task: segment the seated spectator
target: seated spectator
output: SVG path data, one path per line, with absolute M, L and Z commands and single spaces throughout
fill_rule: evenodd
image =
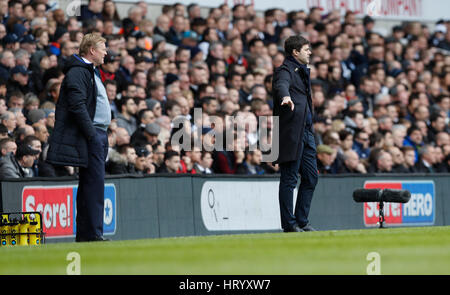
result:
M 439 132 L 436 136 L 435 142 L 437 146 L 442 147 L 446 147 L 444 146 L 450 145 L 450 137 L 449 133 L 445 132 Z
M 356 133 L 354 137 L 354 141 L 352 149 L 356 151 L 360 159 L 365 159 L 369 157 L 370 151 L 369 145 L 370 141 L 369 140 L 369 135 L 365 132 L 361 131 L 357 133 Z
M 445 163 L 445 156 L 442 148 L 438 146 L 435 146 L 434 149 L 435 159 L 435 163 L 433 166 L 434 171 L 438 173 L 445 173 L 449 172 Z
M 386 131 L 390 131 L 392 130 L 393 122 L 392 118 L 387 115 L 382 115 L 382 116 L 378 118 L 379 126 L 379 131 L 382 132 Z
M 121 103 L 119 106 L 120 113 L 117 116 L 117 123 L 118 127 L 120 127 L 125 128 L 130 136 L 135 132 L 137 128 L 137 124 L 136 120 L 134 116 L 136 115 L 137 111 L 137 106 L 133 98 L 131 97 L 124 97 L 126 98 L 122 98 Z
M 17 145 L 14 139 L 9 137 L 7 137 L 0 140 L 0 150 L 1 154 L 0 156 L 1 158 L 6 157 L 8 154 L 13 153 L 15 156 L 17 149 Z
M 447 172 L 450 172 L 450 153 L 445 157 L 445 160 L 444 164 L 446 168 Z
M 154 163 L 153 151 L 153 147 L 150 145 L 146 145 L 145 147 L 148 152 L 148 154 L 145 159 L 146 161 L 146 167 L 145 174 L 154 174 L 156 171 L 156 166 Z
M 404 138 L 406 137 L 407 129 L 404 125 L 398 124 L 392 126 L 392 134 L 395 147 L 396 145 L 398 148 L 402 148 L 403 146 Z
M 403 154 L 404 160 L 404 164 L 407 169 L 408 173 L 414 173 L 416 172 L 415 163 L 415 150 L 414 148 L 410 146 L 405 146 L 407 147 L 402 147 L 401 150 Z
M 14 55 L 12 50 L 6 49 L 7 50 L 3 50 L 0 54 L 0 78 L 1 78 L 5 81 L 7 81 L 10 77 L 10 72 L 12 68 L 16 65 Z
M 442 116 L 438 114 L 433 114 L 430 119 L 430 123 L 431 123 L 430 127 L 428 130 L 428 139 L 427 137 L 428 142 L 436 142 L 436 137 L 438 133 L 442 132 L 446 132 L 446 128 L 448 129 L 446 122 L 445 117 Z
M 0 161 L 0 179 L 11 178 L 19 178 L 32 177 L 33 173 L 31 169 L 37 157 L 40 152 L 31 148 L 30 146 L 23 144 L 18 146 L 16 154 L 10 153 L 3 157 Z
M 341 130 L 339 133 L 340 144 L 340 148 L 339 153 L 342 154 L 343 154 L 347 151 L 352 149 L 353 143 L 353 135 L 350 131 L 346 130 Z
M 393 172 L 392 169 L 393 163 L 391 154 L 383 150 L 381 150 L 376 154 L 375 159 L 375 165 L 371 165 L 368 170 L 369 173 L 389 173 Z
M 193 146 L 191 151 L 186 151 L 181 154 L 184 154 L 180 162 L 181 166 L 180 173 L 185 173 L 196 174 L 197 170 L 195 169 L 195 165 L 199 163 L 201 160 L 201 148 L 199 147 Z
M 16 117 L 13 112 L 10 111 L 6 111 L 3 115 L 0 116 L 0 122 L 7 128 L 8 132 L 8 136 L 12 137 L 13 135 L 13 133 L 17 126 L 17 122 Z
M 140 145 L 142 146 L 148 144 L 152 145 L 152 146 L 157 144 L 159 142 L 158 137 L 161 130 L 161 128 L 158 124 L 154 123 L 147 123 L 147 124 L 139 126 L 137 130 L 132 134 L 131 139 L 131 144 L 137 146 L 135 145 Z
M 330 146 L 326 145 L 319 145 L 317 148 L 317 167 L 320 174 L 333 174 L 331 167 L 336 158 L 336 151 L 331 148 Z
M 154 173 L 154 166 L 153 169 L 152 168 L 153 165 L 149 166 L 149 161 L 148 163 L 147 157 L 152 154 L 146 149 L 148 148 L 144 147 L 139 146 L 135 148 L 136 155 L 136 159 L 134 165 L 137 174 L 141 175 L 145 175 L 149 174 Z
M 152 159 L 153 157 L 153 164 L 155 167 L 156 173 L 158 170 L 158 168 L 162 166 L 164 161 L 164 156 L 166 151 L 164 145 L 160 144 L 159 144 L 152 146 L 153 150 Z
M 257 149 L 253 151 L 249 151 L 245 153 L 245 161 L 244 161 L 237 167 L 236 174 L 255 175 L 261 175 L 265 173 L 264 169 L 261 167 L 262 155 L 261 150 Z
M 200 162 L 194 164 L 194 169 L 200 174 L 212 174 L 213 172 L 211 169 L 211 168 L 213 161 L 211 152 L 206 151 L 202 151 L 201 154 Z
M 216 173 L 223 174 L 234 174 L 236 173 L 237 165 L 237 160 L 233 151 L 214 151 L 213 154 L 213 168 Z
M 435 163 L 435 158 L 434 147 L 431 145 L 426 145 L 422 146 L 419 153 L 419 160 L 415 165 L 415 171 L 419 173 L 434 173 L 436 172 L 433 166 Z
M 178 152 L 177 151 L 169 150 L 171 151 L 167 151 L 164 155 L 164 161 L 162 165 L 158 168 L 157 173 L 179 173 L 180 169 L 180 156 Z
M 5 125 L 4 125 L 0 123 L 0 139 L 9 138 L 8 131 L 8 130 Z
M 383 136 L 383 140 L 382 140 L 384 144 L 383 147 L 385 148 L 389 148 L 393 146 L 394 146 L 394 140 L 393 135 L 391 131 L 384 131 L 381 133 Z
M 154 113 L 155 118 L 158 118 L 162 116 L 162 111 L 161 102 L 157 100 L 153 99 L 146 99 L 147 107 L 150 110 Z
M 11 72 L 11 77 L 7 84 L 7 87 L 8 91 L 6 96 L 10 98 L 13 93 L 19 91 L 24 94 L 31 92 L 32 89 L 29 84 L 29 76 L 31 73 L 31 71 L 29 71 L 22 65 L 18 65 L 11 69 L 10 74 Z
M 129 144 L 130 142 L 130 136 L 125 128 L 119 127 L 117 127 L 114 132 L 116 135 L 116 146 L 120 146 L 124 144 Z
M 35 135 L 35 132 L 33 127 L 29 125 L 24 125 L 24 127 L 17 127 L 15 131 L 14 132 L 14 137 L 17 143 L 22 143 L 26 136 Z
M 96 19 L 103 19 L 102 10 L 103 12 L 103 6 L 104 4 L 102 0 L 89 0 L 87 5 L 81 5 L 81 12 L 79 16 L 78 15 L 78 20 L 83 21 L 83 20 Z
M 32 125 L 36 123 L 39 123 L 46 124 L 46 114 L 44 110 L 40 109 L 32 109 L 34 110 L 30 110 L 27 115 L 27 124 Z
M 46 156 L 46 152 L 48 148 L 48 144 L 49 134 L 48 130 L 45 124 L 46 123 L 42 123 L 36 122 L 38 123 L 34 123 L 32 126 L 34 130 L 34 135 L 40 140 L 42 145 L 42 149 Z
M 315 114 L 313 117 L 313 124 L 314 134 L 316 146 L 322 144 L 323 144 L 323 136 L 326 131 L 331 123 L 331 119 L 328 119 L 319 115 Z
M 415 154 L 415 163 L 417 163 L 419 158 L 419 150 L 423 144 L 423 136 L 421 131 L 420 128 L 415 125 L 412 125 L 407 131 L 407 135 L 405 139 L 404 138 L 403 146 L 410 146 L 414 148 Z
M 346 150 L 343 154 L 343 158 L 344 164 L 339 171 L 339 173 L 355 173 L 362 174 L 367 173 L 365 166 L 360 162 L 358 155 L 354 150 L 348 149 L 350 150 Z
M 131 145 L 127 144 L 122 145 L 118 146 L 117 151 L 111 151 L 108 162 L 106 164 L 106 172 L 109 174 L 128 174 L 128 173 L 132 174 L 137 173 L 135 169 L 134 164 L 136 160 L 136 151 Z
M 352 111 L 345 117 L 344 122 L 347 130 L 348 130 L 354 134 L 363 129 L 363 125 L 364 115 L 362 112 Z
M 34 163 L 32 168 L 34 177 L 54 177 L 58 176 L 56 173 L 54 166 L 46 162 L 45 161 L 42 155 L 42 144 L 38 137 L 32 135 L 31 135 L 24 137 L 23 144 L 28 145 L 33 149 L 37 150 L 40 152 L 37 156 L 37 158 Z
M 402 152 L 399 148 L 395 146 L 392 146 L 388 148 L 388 152 L 390 153 L 393 160 L 392 172 L 397 173 L 409 173 L 408 169 L 405 165 L 405 161 L 404 156 Z

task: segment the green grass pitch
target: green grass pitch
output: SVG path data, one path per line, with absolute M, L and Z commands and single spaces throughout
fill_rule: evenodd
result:
M 81 274 L 110 274 L 207 275 L 256 275 L 284 274 L 291 275 L 366 275 L 369 267 L 373 260 L 368 258 L 368 253 L 375 252 L 379 254 L 379 269 L 382 275 L 446 275 L 450 274 L 450 227 L 418 227 L 414 228 L 401 228 L 325 231 L 302 233 L 275 233 L 228 235 L 152 239 L 88 243 L 71 243 L 49 244 L 38 246 L 0 247 L 0 274 L 16 274 L 65 275 L 71 261 L 66 259 L 69 253 L 75 252 L 79 253 Z

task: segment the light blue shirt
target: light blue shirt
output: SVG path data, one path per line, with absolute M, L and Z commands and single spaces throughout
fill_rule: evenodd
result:
M 93 122 L 94 126 L 105 131 L 106 131 L 111 122 L 111 109 L 107 95 L 106 90 L 100 78 L 95 74 L 95 80 L 97 88 L 97 98 L 96 109 Z
M 97 89 L 97 96 L 96 109 L 94 117 L 93 123 L 95 127 L 106 131 L 109 126 L 111 122 L 111 109 L 107 95 L 106 90 L 102 82 L 100 77 L 95 74 L 94 76 Z M 83 57 L 81 58 L 87 63 L 89 64 L 92 63 Z

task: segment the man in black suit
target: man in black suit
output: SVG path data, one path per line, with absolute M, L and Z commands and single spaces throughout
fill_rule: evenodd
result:
M 431 145 L 424 145 L 420 150 L 419 155 L 419 159 L 415 166 L 415 168 L 416 172 L 421 173 L 433 173 L 438 172 L 434 170 L 433 166 L 435 163 L 434 151 L 434 147 Z
M 257 149 L 253 151 L 249 151 L 245 153 L 245 159 L 242 163 L 237 166 L 236 174 L 251 175 L 261 175 L 265 173 L 264 169 L 261 166 L 262 155 L 261 150 Z
M 276 162 L 280 164 L 281 175 L 279 189 L 279 195 L 281 222 L 282 227 L 285 232 L 298 232 L 315 230 L 309 224 L 308 217 L 314 190 L 318 180 L 316 156 L 316 147 L 314 138 L 312 117 L 313 113 L 311 96 L 310 71 L 307 66 L 311 52 L 309 41 L 300 36 L 291 36 L 285 42 L 285 52 L 287 57 L 282 65 L 275 70 L 273 78 L 274 108 L 274 116 L 279 116 L 279 129 L 274 131 L 279 133 L 279 142 L 273 142 L 279 145 L 279 154 Z M 293 210 L 293 192 L 297 184 L 299 172 L 301 176 L 301 183 L 299 188 L 295 210 Z

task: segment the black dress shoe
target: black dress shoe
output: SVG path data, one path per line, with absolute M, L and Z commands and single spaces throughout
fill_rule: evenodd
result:
M 311 231 L 317 231 L 317 230 L 313 228 L 310 224 L 305 225 L 307 226 L 302 227 L 302 230 L 306 232 Z
M 107 241 L 111 241 L 111 240 L 106 238 L 102 236 L 97 236 L 93 238 L 76 237 L 76 242 L 94 242 Z
M 284 232 L 303 232 L 304 230 L 297 225 L 293 226 L 294 227 L 284 229 Z

